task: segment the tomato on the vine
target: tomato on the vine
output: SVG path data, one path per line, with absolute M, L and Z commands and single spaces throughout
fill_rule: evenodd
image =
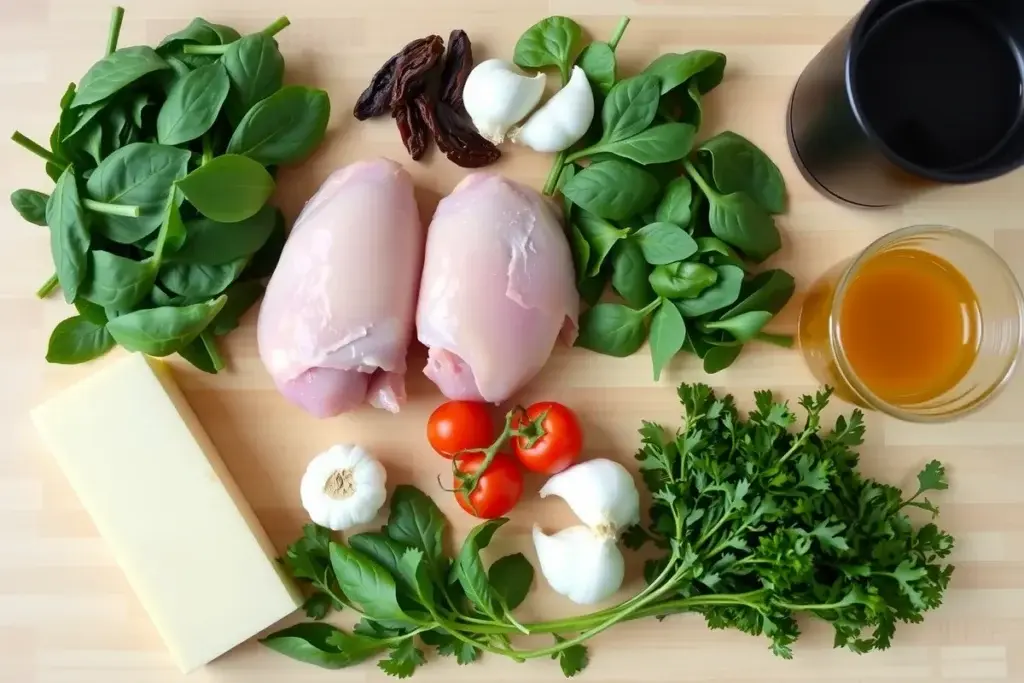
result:
M 462 451 L 472 449 L 482 449 L 491 446 L 495 439 L 495 431 L 492 419 L 485 404 L 468 401 L 448 401 L 439 406 L 429 417 L 427 425 L 427 438 L 432 448 L 440 455 L 449 458 Z
M 507 453 L 499 452 L 476 483 L 475 488 L 467 495 L 464 490 L 457 490 L 455 495 L 460 506 L 469 514 L 486 519 L 491 519 L 504 516 L 518 503 L 523 491 L 523 476 L 516 459 Z M 460 475 L 474 475 L 485 459 L 485 454 L 467 454 L 456 459 L 456 469 Z M 458 489 L 462 483 L 459 476 L 454 476 L 454 488 Z
M 513 427 L 527 434 L 516 437 L 513 442 L 513 451 L 524 467 L 532 471 L 550 475 L 563 471 L 578 460 L 582 447 L 582 431 L 575 413 L 564 405 L 554 402 L 541 402 L 530 405 L 526 410 L 524 415 L 518 416 Z

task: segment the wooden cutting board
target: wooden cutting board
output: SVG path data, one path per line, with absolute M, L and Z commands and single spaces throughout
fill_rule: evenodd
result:
M 909 224 L 940 223 L 967 229 L 995 246 L 1024 278 L 1024 174 L 978 186 L 945 190 L 900 209 L 870 212 L 841 207 L 821 197 L 802 180 L 789 155 L 784 133 L 785 105 L 795 78 L 820 47 L 859 10 L 860 0 L 522 0 L 510 3 L 452 0 L 302 0 L 288 4 L 266 0 L 129 0 L 121 45 L 156 42 L 197 15 L 251 32 L 285 12 L 294 24 L 279 36 L 291 81 L 327 88 L 334 106 L 330 138 L 315 159 L 280 176 L 280 203 L 291 218 L 333 168 L 361 158 L 383 154 L 403 161 L 416 178 L 425 217 L 464 172 L 436 156 L 419 165 L 408 160 L 390 121 L 359 124 L 349 115 L 355 97 L 378 66 L 412 37 L 464 28 L 473 39 L 476 58 L 509 57 L 519 32 L 550 13 L 574 16 L 596 37 L 608 36 L 621 13 L 634 18 L 618 50 L 626 69 L 637 69 L 659 53 L 709 47 L 730 58 L 726 81 L 707 101 L 705 132 L 731 128 L 756 141 L 779 163 L 789 183 L 792 209 L 782 220 L 786 248 L 772 262 L 793 272 L 802 291 L 822 270 L 890 230 Z M 812 626 L 789 663 L 772 657 L 763 641 L 734 633 L 710 632 L 695 616 L 617 626 L 592 642 L 591 663 L 581 681 L 898 681 L 906 683 L 1024 680 L 1024 434 L 1020 426 L 1024 381 L 1019 379 L 987 410 L 959 423 L 921 427 L 870 415 L 863 468 L 888 481 L 907 485 L 923 462 L 937 457 L 949 466 L 952 487 L 941 496 L 942 524 L 958 538 L 955 576 L 945 605 L 918 626 L 900 628 L 892 650 L 860 657 L 832 649 L 828 630 Z M 15 683 L 169 683 L 183 680 L 96 531 L 34 432 L 27 415 L 31 407 L 99 367 L 48 367 L 43 357 L 50 329 L 70 311 L 60 300 L 37 301 L 32 294 L 51 272 L 46 231 L 26 224 L 6 205 L 0 208 L 0 427 L 8 438 L 0 453 L 0 681 Z M 434 482 L 446 464 L 428 452 L 424 422 L 441 397 L 419 372 L 424 352 L 412 350 L 409 406 L 397 417 L 369 410 L 325 422 L 308 417 L 279 398 L 257 357 L 252 314 L 225 344 L 231 370 L 214 378 L 180 366 L 179 382 L 279 549 L 295 537 L 305 517 L 298 503 L 298 480 L 312 455 L 340 440 L 368 445 L 385 460 L 391 482 L 412 482 L 435 494 L 459 537 L 473 523 Z M 63 89 L 102 54 L 110 8 L 105 0 L 6 0 L 0 6 L 0 131 L 18 129 L 41 141 L 48 137 Z M 651 381 L 647 352 L 620 361 L 562 348 L 521 399 L 549 398 L 573 405 L 587 425 L 588 454 L 631 462 L 641 418 L 678 424 L 675 384 L 706 379 L 692 363 L 679 359 L 659 384 Z M 385 679 L 372 664 L 331 673 L 298 664 L 249 642 L 188 680 L 239 683 Z M 750 347 L 736 364 L 710 382 L 748 405 L 753 389 L 771 388 L 791 399 L 815 386 L 797 352 Z M 491 657 L 469 668 L 434 660 L 416 674 L 419 680 L 559 680 L 562 674 L 552 661 L 517 664 Z M 556 529 L 571 519 L 561 504 L 536 499 L 539 480 L 528 480 L 528 493 L 497 541 L 496 553 L 519 548 L 532 557 L 529 530 L 535 521 Z M 5 195 L 19 187 L 50 188 L 40 162 L 10 143 L 0 145 L 0 187 Z M 550 158 L 514 149 L 495 169 L 539 188 L 549 168 Z M 566 602 L 539 585 L 523 610 L 525 619 L 571 614 Z M 776 321 L 781 330 L 795 327 L 797 300 Z M 639 588 L 635 568 L 622 596 Z

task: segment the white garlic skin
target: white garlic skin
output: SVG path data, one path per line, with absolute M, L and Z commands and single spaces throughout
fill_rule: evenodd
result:
M 602 535 L 583 525 L 578 525 L 560 531 L 550 536 L 543 533 L 538 526 L 533 528 L 533 538 L 542 575 L 555 591 L 580 605 L 591 605 L 602 601 L 612 596 L 621 588 L 625 574 L 625 562 L 615 538 Z
M 300 483 L 300 496 L 303 506 L 314 523 L 339 532 L 372 521 L 386 500 L 386 472 L 382 464 L 361 447 L 353 445 L 336 445 L 317 456 L 309 463 Z M 344 473 L 351 485 L 351 492 L 346 495 L 330 493 L 331 479 L 338 473 Z
M 498 59 L 490 59 L 479 64 L 470 73 L 464 86 L 463 101 L 467 112 L 480 134 L 495 144 L 503 142 L 508 129 L 526 117 L 538 104 L 544 92 L 546 77 L 542 72 L 529 77 L 513 63 Z
M 594 96 L 588 79 L 584 71 L 575 65 L 569 82 L 530 117 L 525 124 L 511 133 L 511 140 L 515 143 L 524 145 L 538 152 L 553 153 L 562 151 L 570 147 L 584 136 L 592 123 L 595 113 Z
M 640 497 L 633 477 L 625 467 L 615 461 L 607 459 L 594 459 L 580 463 L 551 477 L 539 491 L 542 498 L 553 495 L 563 498 L 579 519 L 596 532 L 614 538 L 627 527 L 640 522 Z

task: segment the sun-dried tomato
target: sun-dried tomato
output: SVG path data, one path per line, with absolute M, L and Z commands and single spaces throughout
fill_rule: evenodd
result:
M 373 76 L 369 85 L 359 97 L 353 111 L 355 118 L 362 120 L 386 114 L 392 108 L 392 96 L 395 88 L 398 63 L 403 56 L 427 50 L 434 50 L 439 49 L 432 44 L 441 40 L 438 36 L 429 36 L 411 41 L 400 51 L 389 59 L 385 63 Z
M 424 155 L 428 142 L 428 134 L 429 130 L 426 123 L 422 118 L 420 110 L 413 104 L 402 103 L 392 108 L 392 115 L 395 119 L 404 145 L 413 160 L 419 160 Z
M 394 84 L 391 100 L 392 107 L 409 102 L 426 89 L 431 73 L 438 64 L 444 52 L 443 39 L 435 34 L 427 38 L 423 44 L 412 50 L 402 52 L 399 56 L 396 66 Z
M 448 42 L 448 48 L 441 77 L 441 90 L 440 101 L 449 105 L 457 112 L 464 111 L 463 94 L 466 80 L 473 67 L 473 56 L 471 43 L 467 34 L 463 30 L 457 29 L 451 32 Z
M 465 168 L 477 168 L 489 165 L 497 161 L 501 155 L 500 150 L 477 132 L 467 117 L 459 113 L 446 103 L 440 102 L 435 105 L 434 114 L 437 120 L 437 128 L 440 134 L 434 138 L 438 146 L 453 163 Z

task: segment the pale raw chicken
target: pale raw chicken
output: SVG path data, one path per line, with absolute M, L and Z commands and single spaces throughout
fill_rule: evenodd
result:
M 579 304 L 570 249 L 555 205 L 534 190 L 492 173 L 478 173 L 468 176 L 439 204 L 428 232 L 416 322 L 418 338 L 429 350 L 425 373 L 449 399 L 475 400 L 496 403 L 505 401 L 532 379 L 546 363 L 559 337 L 571 345 L 576 336 Z
M 404 379 L 407 349 L 411 341 L 424 238 L 410 175 L 396 162 L 382 159 L 355 163 L 333 173 L 304 207 L 294 226 L 266 292 L 258 320 L 258 343 L 261 359 L 284 396 L 316 417 L 328 417 L 352 410 L 364 402 L 396 413 L 405 398 Z

